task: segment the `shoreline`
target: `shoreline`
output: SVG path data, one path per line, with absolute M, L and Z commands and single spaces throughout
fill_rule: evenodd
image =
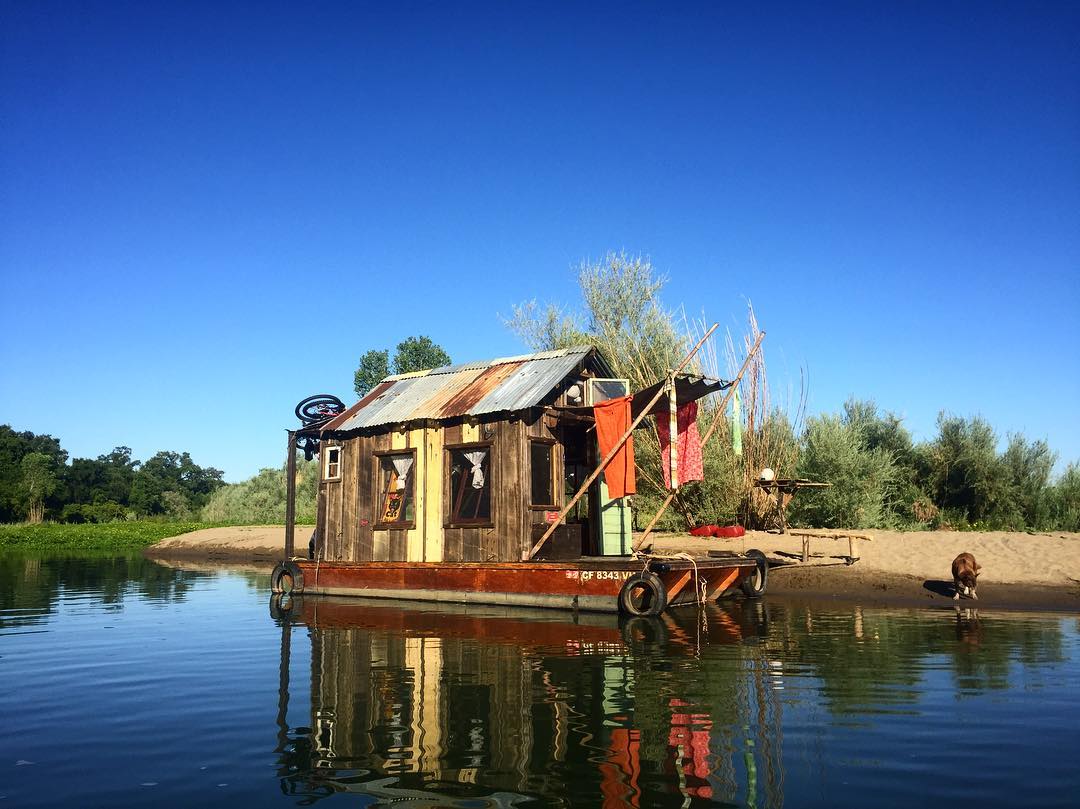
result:
M 943 609 L 1015 610 L 1080 614 L 1080 534 L 1000 532 L 910 532 L 868 531 L 871 541 L 857 541 L 855 553 L 860 557 L 853 565 L 846 565 L 847 542 L 833 539 L 812 539 L 810 562 L 796 562 L 802 541 L 788 534 L 750 532 L 737 539 L 698 538 L 683 534 L 654 534 L 649 540 L 655 553 L 686 553 L 704 555 L 710 550 L 762 550 L 771 563 L 766 597 L 849 605 Z M 145 557 L 167 565 L 197 569 L 241 569 L 252 572 L 269 572 L 284 553 L 284 526 L 239 526 L 201 530 L 168 538 L 144 549 Z M 979 598 L 954 601 L 950 568 L 953 556 L 963 550 L 973 552 L 983 568 L 978 588 Z M 305 552 L 313 526 L 296 526 L 296 549 Z
M 855 572 L 844 566 L 818 566 L 798 567 L 792 565 L 771 567 L 766 596 L 823 604 L 900 608 L 1071 613 L 1080 614 L 1080 585 L 1045 585 L 990 583 L 979 585 L 979 599 L 964 598 L 953 600 L 952 581 L 939 578 L 926 578 L 874 571 Z

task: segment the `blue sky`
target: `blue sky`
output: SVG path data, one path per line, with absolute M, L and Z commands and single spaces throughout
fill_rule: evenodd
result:
M 521 300 L 576 302 L 576 266 L 614 249 L 647 255 L 668 278 L 665 302 L 738 330 L 750 299 L 765 330 L 770 377 L 783 392 L 808 377 L 810 412 L 835 411 L 853 393 L 903 415 L 918 439 L 933 436 L 938 410 L 986 417 L 997 430 L 1046 439 L 1067 460 L 1080 460 L 1080 49 L 1080 4 L 1066 3 L 606 4 L 2 3 L 0 9 L 0 262 L 5 326 L 0 343 L 0 423 L 57 436 L 74 456 L 96 456 L 124 443 L 142 460 L 162 449 L 184 450 L 236 481 L 282 461 L 293 405 L 309 393 L 332 392 L 352 402 L 352 373 L 362 352 L 428 334 L 458 361 L 519 353 L 524 348 L 499 319 Z

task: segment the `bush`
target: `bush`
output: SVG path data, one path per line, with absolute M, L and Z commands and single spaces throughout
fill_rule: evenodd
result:
M 832 484 L 830 488 L 802 493 L 791 502 L 790 517 L 793 523 L 826 528 L 879 528 L 892 526 L 896 520 L 888 497 L 896 480 L 896 471 L 890 455 L 883 447 L 868 448 L 864 428 L 833 414 L 808 418 L 797 469 L 800 477 Z
M 111 501 L 104 501 L 91 504 L 70 504 L 64 507 L 61 513 L 61 521 L 65 523 L 77 524 L 88 523 L 105 523 L 125 520 L 128 516 L 127 510 L 119 504 Z
M 1068 466 L 1063 474 L 1050 490 L 1047 497 L 1049 518 L 1049 525 L 1058 530 L 1069 531 L 1080 531 L 1080 464 L 1074 463 Z
M 285 519 L 286 493 L 286 474 L 283 466 L 279 469 L 266 468 L 249 480 L 234 484 L 228 484 L 215 491 L 201 513 L 203 521 L 236 524 L 283 524 Z M 300 460 L 297 464 L 296 520 L 300 523 L 314 523 L 316 518 L 316 508 L 319 471 L 318 461 L 307 462 Z

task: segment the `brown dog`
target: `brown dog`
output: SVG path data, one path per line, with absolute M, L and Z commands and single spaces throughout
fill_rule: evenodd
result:
M 964 595 L 977 600 L 976 588 L 977 578 L 981 568 L 971 553 L 963 552 L 952 561 L 952 573 L 955 587 L 954 600 L 959 600 L 962 589 Z

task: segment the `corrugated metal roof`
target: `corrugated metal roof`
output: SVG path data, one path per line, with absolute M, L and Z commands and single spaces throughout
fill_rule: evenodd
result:
M 359 402 L 326 425 L 324 431 L 344 432 L 387 425 L 521 410 L 536 406 L 592 352 L 592 346 L 580 346 L 561 350 L 448 366 L 423 372 L 390 376 Z

